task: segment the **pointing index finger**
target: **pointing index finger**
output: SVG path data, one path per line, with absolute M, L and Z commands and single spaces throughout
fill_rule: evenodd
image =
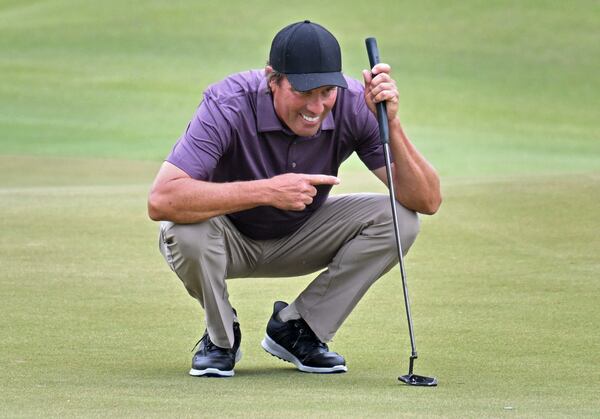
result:
M 305 176 L 308 182 L 312 185 L 336 185 L 340 183 L 340 179 L 337 177 L 328 175 L 316 174 L 318 175 L 310 174 Z

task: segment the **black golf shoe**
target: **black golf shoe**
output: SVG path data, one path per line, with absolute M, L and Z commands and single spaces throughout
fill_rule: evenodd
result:
M 276 315 L 289 304 L 277 300 L 274 305 L 274 311 L 267 325 L 266 335 L 261 344 L 268 353 L 281 359 L 292 363 L 301 371 L 315 373 L 338 373 L 347 371 L 344 358 L 335 352 L 330 352 L 327 345 L 320 341 L 308 325 L 303 319 L 297 319 L 286 322 L 280 321 Z
M 233 348 L 222 348 L 214 344 L 211 340 L 206 330 L 198 343 L 199 347 L 192 360 L 192 367 L 188 373 L 193 376 L 214 377 L 230 377 L 234 375 L 234 370 L 235 363 L 241 359 L 242 354 L 240 349 L 241 337 L 241 332 L 239 323 L 235 322 L 233 325 L 234 337 L 234 344 Z

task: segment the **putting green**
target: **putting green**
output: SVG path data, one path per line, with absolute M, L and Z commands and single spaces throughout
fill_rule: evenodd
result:
M 392 416 L 401 413 L 413 416 L 500 416 L 510 412 L 525 416 L 592 416 L 598 413 L 597 387 L 600 348 L 595 330 L 600 317 L 597 301 L 600 276 L 597 201 L 600 189 L 600 175 L 538 176 L 446 183 L 444 211 L 424 220 L 420 237 L 406 260 L 419 353 L 416 372 L 438 376 L 441 385 L 435 389 L 412 389 L 397 383 L 396 376 L 406 373 L 409 350 L 398 270 L 394 269 L 374 286 L 335 338 L 332 347 L 347 356 L 349 373 L 332 376 L 307 375 L 264 353 L 259 345 L 274 299 L 291 300 L 310 278 L 276 279 L 243 279 L 230 281 L 230 293 L 242 321 L 244 357 L 236 369 L 236 378 L 223 380 L 195 379 L 187 376 L 191 347 L 203 329 L 200 310 L 163 262 L 156 248 L 156 225 L 145 217 L 145 195 L 157 164 L 128 162 L 122 173 L 123 161 L 1 157 L 2 169 L 18 162 L 9 172 L 24 174 L 23 181 L 4 182 L 0 190 L 2 285 L 3 305 L 0 326 L 5 333 L 0 355 L 5 414 L 9 416 L 164 416 L 201 415 L 298 416 Z M 94 167 L 105 168 L 103 181 L 86 184 L 80 180 Z M 354 171 L 341 174 L 347 185 L 353 184 Z M 31 173 L 56 173 L 55 177 L 27 178 Z M 1 179 L 7 179 L 7 170 L 0 170 Z M 61 175 L 62 166 L 73 168 Z

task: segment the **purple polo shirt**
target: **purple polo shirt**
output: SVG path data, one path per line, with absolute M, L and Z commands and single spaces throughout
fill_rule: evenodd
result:
M 379 140 L 377 121 L 364 102 L 364 88 L 358 81 L 347 77 L 348 89 L 338 89 L 337 100 L 330 114 L 325 118 L 319 131 L 313 137 L 301 137 L 296 135 L 279 120 L 276 114 L 263 70 L 255 70 L 231 75 L 222 81 L 212 85 L 204 92 L 204 98 L 184 133 L 175 145 L 166 160 L 184 171 L 194 179 L 215 182 L 245 181 L 269 178 L 285 173 L 323 174 L 337 176 L 340 164 L 355 151 L 368 169 L 373 170 L 384 166 L 383 148 Z M 324 203 L 331 189 L 331 185 L 319 185 L 313 202 L 302 211 L 285 211 L 269 206 L 263 206 L 227 215 L 236 227 L 246 236 L 259 240 L 279 238 L 294 232 Z

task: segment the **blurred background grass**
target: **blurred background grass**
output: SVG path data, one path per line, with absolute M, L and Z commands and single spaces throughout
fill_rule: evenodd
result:
M 600 66 L 599 3 L 595 1 L 511 1 L 489 2 L 469 0 L 458 3 L 435 1 L 386 1 L 371 5 L 348 1 L 303 2 L 301 7 L 279 2 L 253 2 L 230 1 L 222 3 L 173 1 L 92 2 L 84 1 L 3 1 L 0 6 L 0 69 L 2 76 L 0 95 L 0 144 L 3 153 L 108 157 L 149 160 L 162 160 L 191 117 L 205 87 L 230 73 L 264 66 L 273 34 L 288 23 L 307 18 L 324 24 L 338 37 L 342 47 L 345 73 L 358 78 L 367 63 L 363 38 L 377 36 L 383 59 L 392 64 L 402 95 L 401 116 L 411 137 L 445 176 L 576 171 L 598 169 L 600 148 L 598 125 Z

